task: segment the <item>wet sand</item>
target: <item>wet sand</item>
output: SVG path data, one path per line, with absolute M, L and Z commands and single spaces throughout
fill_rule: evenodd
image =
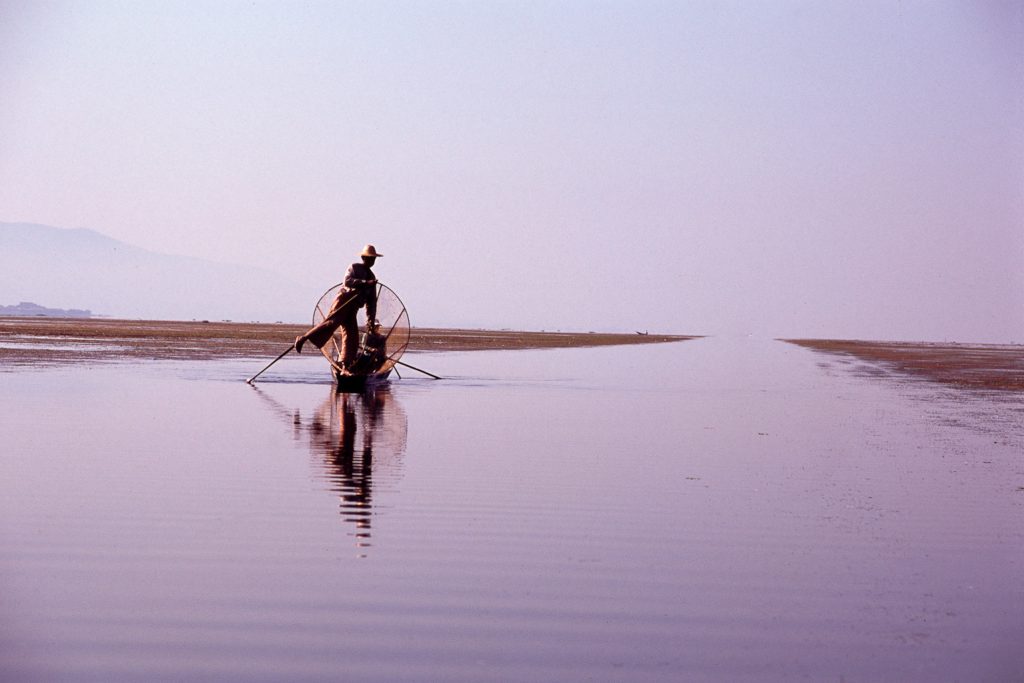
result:
M 985 345 L 885 342 L 848 340 L 800 339 L 785 339 L 784 341 L 817 351 L 856 359 L 869 364 L 863 372 L 873 375 L 894 372 L 902 375 L 921 378 L 967 389 L 1014 391 L 1024 391 L 1024 345 Z
M 230 358 L 259 358 L 276 356 L 308 328 L 302 325 L 259 323 L 184 321 L 150 321 L 106 319 L 24 318 L 0 318 L 0 366 L 55 365 L 67 363 L 151 360 L 206 360 Z M 413 328 L 409 351 L 459 351 L 589 347 L 629 344 L 649 344 L 689 340 L 697 337 L 678 335 L 508 331 L 455 329 Z

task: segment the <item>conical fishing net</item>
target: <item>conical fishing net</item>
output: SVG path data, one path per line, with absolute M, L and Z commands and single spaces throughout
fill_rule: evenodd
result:
M 385 285 L 377 283 L 376 331 L 372 333 L 366 330 L 365 308 L 361 309 L 357 315 L 361 323 L 360 347 L 354 368 L 361 374 L 382 374 L 390 371 L 402 356 L 408 346 L 410 337 L 410 323 L 406 308 L 395 292 Z M 338 284 L 325 292 L 314 309 L 312 321 L 314 327 L 322 323 L 330 312 L 335 301 L 342 290 L 343 284 Z M 341 373 L 342 338 L 339 328 L 320 350 L 337 372 Z

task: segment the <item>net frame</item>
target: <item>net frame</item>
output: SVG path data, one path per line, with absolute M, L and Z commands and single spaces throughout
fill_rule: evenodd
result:
M 375 292 L 378 333 L 385 338 L 385 357 L 382 363 L 367 375 L 386 375 L 396 366 L 408 347 L 411 335 L 411 327 L 408 313 L 404 304 L 393 290 L 378 281 Z M 334 301 L 344 287 L 344 283 L 338 283 L 324 292 L 314 307 L 311 324 L 315 327 L 324 321 Z M 336 373 L 344 373 L 340 360 L 342 353 L 342 341 L 340 327 L 333 332 L 329 341 L 320 348 L 321 352 Z M 365 351 L 365 320 L 360 335 L 358 355 Z M 365 305 L 360 308 L 365 319 Z

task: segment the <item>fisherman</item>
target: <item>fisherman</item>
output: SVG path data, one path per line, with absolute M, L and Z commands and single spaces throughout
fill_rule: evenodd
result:
M 346 272 L 341 290 L 332 304 L 331 309 L 322 322 L 294 340 L 294 349 L 301 354 L 302 347 L 307 341 L 321 349 L 331 338 L 336 330 L 341 329 L 342 349 L 340 364 L 344 370 L 350 371 L 357 357 L 359 345 L 359 331 L 356 315 L 360 308 L 366 307 L 367 331 L 374 332 L 376 325 L 376 309 L 377 301 L 376 290 L 377 280 L 371 269 L 377 258 L 384 256 L 377 252 L 373 244 L 365 245 L 361 255 L 361 262 L 353 263 Z

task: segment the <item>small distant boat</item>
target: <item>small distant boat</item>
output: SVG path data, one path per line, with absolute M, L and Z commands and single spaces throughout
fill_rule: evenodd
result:
M 408 347 L 411 329 L 407 309 L 395 292 L 385 285 L 378 283 L 376 294 L 377 307 L 375 325 L 366 325 L 361 336 L 358 354 L 350 369 L 344 369 L 340 363 L 342 344 L 340 329 L 335 331 L 332 338 L 319 349 L 329 363 L 339 392 L 360 392 L 387 382 L 393 370 Z M 325 318 L 343 285 L 339 283 L 325 292 L 317 303 L 313 313 L 313 327 L 319 325 Z

